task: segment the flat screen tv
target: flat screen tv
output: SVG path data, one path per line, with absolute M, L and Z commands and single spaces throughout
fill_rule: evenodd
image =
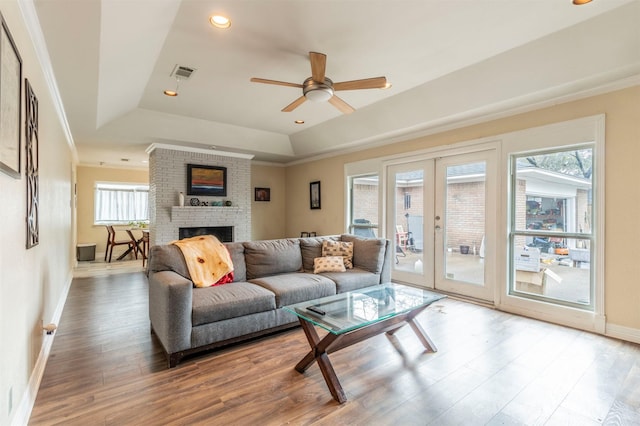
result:
M 226 167 L 187 164 L 187 195 L 215 196 L 227 196 L 227 171 Z

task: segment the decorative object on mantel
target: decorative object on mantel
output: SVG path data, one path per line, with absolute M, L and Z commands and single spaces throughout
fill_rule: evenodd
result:
M 254 199 L 256 201 L 264 201 L 269 202 L 270 200 L 270 188 L 261 188 L 257 187 L 255 188 Z
M 228 207 L 232 206 L 232 201 L 230 200 L 226 200 L 224 203 L 224 205 Z
M 200 205 L 200 201 L 199 199 L 194 197 L 190 199 L 190 205 L 193 206 L 198 206 Z
M 321 186 L 320 181 L 310 182 L 310 209 L 321 209 Z
M 187 194 L 190 195 L 216 196 L 225 197 L 227 194 L 227 168 L 223 167 L 202 165 L 187 164 Z
M 0 75 L 0 109 L 2 113 L 0 117 L 0 170 L 14 178 L 20 179 L 21 175 L 20 169 L 21 161 L 20 153 L 21 149 L 21 105 L 22 61 L 2 14 L 0 13 L 1 26 L 0 31 Z
M 39 243 L 39 159 L 38 155 L 39 147 L 38 116 L 38 101 L 29 82 L 26 78 L 25 83 L 26 118 L 25 122 L 26 148 L 26 172 L 27 194 L 27 234 L 26 249 L 31 248 Z
M 211 204 L 213 206 L 223 206 L 223 202 L 221 201 L 212 201 Z
M 185 197 L 183 192 L 179 192 L 178 196 L 179 202 L 179 204 L 177 204 L 181 207 L 184 207 Z

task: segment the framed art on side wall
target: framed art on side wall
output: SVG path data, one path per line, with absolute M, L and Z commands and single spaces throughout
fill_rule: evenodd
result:
M 21 144 L 21 133 L 20 129 L 21 117 L 21 95 L 22 65 L 21 58 L 2 15 L 0 14 L 0 139 L 0 170 L 15 178 L 20 178 L 21 174 L 20 169 L 21 160 L 20 156 Z
M 320 181 L 310 182 L 310 209 L 321 209 L 321 188 Z
M 36 246 L 39 242 L 39 144 L 38 121 L 38 100 L 28 80 L 25 78 L 25 100 L 26 104 L 25 135 L 26 168 L 25 173 L 27 188 L 27 234 L 26 249 Z
M 254 200 L 257 201 L 264 201 L 269 202 L 270 200 L 270 188 L 262 188 L 256 187 L 255 189 Z

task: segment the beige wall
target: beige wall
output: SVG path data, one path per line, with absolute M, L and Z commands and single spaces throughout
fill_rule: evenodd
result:
M 25 116 L 24 81 L 22 90 L 21 159 L 20 178 L 16 179 L 0 171 L 0 216 L 2 223 L 0 232 L 0 340 L 0 425 L 9 425 L 18 413 L 24 413 L 23 396 L 35 389 L 29 387 L 29 382 L 44 344 L 52 340 L 43 334 L 42 323 L 50 323 L 62 307 L 60 303 L 71 281 L 71 272 L 74 260 L 72 182 L 74 169 L 72 152 L 66 139 L 41 69 L 16 0 L 1 1 L 0 9 L 22 59 L 22 77 L 28 79 L 38 100 L 39 174 L 39 244 L 26 250 L 26 196 L 24 120 Z M 15 424 L 24 422 L 23 418 Z
M 283 238 L 289 236 L 296 236 L 286 234 L 285 229 L 286 214 L 285 205 L 286 196 L 285 173 L 285 168 L 278 166 L 254 165 L 251 168 L 251 193 L 252 225 L 252 240 L 272 239 Z M 255 202 L 254 191 L 255 187 L 266 188 L 270 188 L 270 202 Z
M 287 236 L 300 236 L 300 232 L 304 231 L 315 232 L 319 235 L 341 234 L 345 228 L 345 211 L 344 194 L 345 186 L 343 168 L 345 162 L 351 161 L 352 156 L 341 156 L 308 163 L 301 164 L 288 167 L 286 171 L 287 198 L 286 203 L 287 221 L 285 229 Z M 310 182 L 321 181 L 321 209 L 310 210 Z
M 482 138 L 518 130 L 599 114 L 606 114 L 606 180 L 605 271 L 605 311 L 608 323 L 640 331 L 640 287 L 637 280 L 640 275 L 640 263 L 637 259 L 640 236 L 640 187 L 635 183 L 640 156 L 640 85 L 631 88 L 501 119 L 403 142 L 288 167 L 286 171 L 287 191 L 286 207 L 287 215 L 286 235 L 296 235 L 302 230 L 316 230 L 321 234 L 341 233 L 345 230 L 344 217 L 345 206 L 344 181 L 344 164 L 351 162 Z M 322 210 L 309 210 L 309 182 L 316 180 L 322 181 Z
M 140 183 L 143 184 L 148 184 L 148 170 L 138 170 L 83 166 L 77 166 L 77 241 L 79 244 L 84 243 L 96 243 L 96 257 L 104 256 L 107 234 L 104 225 L 93 225 L 94 213 L 94 189 L 96 182 Z M 128 238 L 125 231 L 117 232 L 117 237 L 124 239 Z M 114 259 L 117 252 L 118 254 L 118 248 L 114 248 Z M 123 230 L 125 226 L 115 228 Z

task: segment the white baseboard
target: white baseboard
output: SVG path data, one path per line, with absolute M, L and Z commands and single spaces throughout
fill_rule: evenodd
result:
M 40 352 L 30 376 L 29 382 L 15 413 L 12 420 L 12 426 L 20 426 L 27 425 L 36 399 L 39 388 L 45 369 L 55 335 L 55 334 L 44 336 Z M 60 297 L 51 322 L 55 324 L 59 323 L 70 288 L 72 280 L 72 276 L 70 275 Z
M 610 323 L 606 325 L 606 330 L 605 334 L 608 336 L 635 343 L 640 344 L 640 329 L 631 328 Z

